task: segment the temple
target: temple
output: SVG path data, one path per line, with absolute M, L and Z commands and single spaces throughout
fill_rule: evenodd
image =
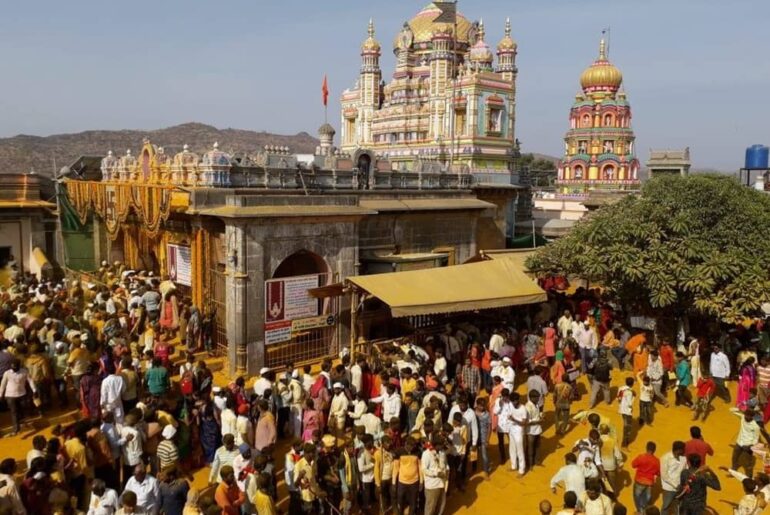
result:
M 609 62 L 606 42 L 602 38 L 598 58 L 580 76 L 582 92 L 577 95 L 570 111 L 570 128 L 565 137 L 565 155 L 559 166 L 556 184 L 560 195 L 572 197 L 586 197 L 590 192 L 625 191 L 638 189 L 641 183 L 638 174 L 640 165 L 635 155 L 634 142 L 635 138 L 631 126 L 631 110 L 625 92 L 621 90 L 622 76 L 621 71 Z
M 430 169 L 461 173 L 486 174 L 512 171 L 518 148 L 515 138 L 516 64 L 517 45 L 512 38 L 510 19 L 505 22 L 505 34 L 494 52 L 486 41 L 484 21 L 472 22 L 458 12 L 455 22 L 447 21 L 438 5 L 432 2 L 404 25 L 392 44 L 397 63 L 390 82 L 384 83 L 380 66 L 381 47 L 376 38 L 374 23 L 369 21 L 368 36 L 361 48 L 362 65 L 355 86 L 341 94 L 341 149 L 352 156 L 355 166 L 366 173 L 371 168 L 418 172 Z
M 688 146 L 684 149 L 651 149 L 649 158 L 646 164 L 650 178 L 665 175 L 676 175 L 685 176 L 689 175 L 691 166 L 690 151 Z

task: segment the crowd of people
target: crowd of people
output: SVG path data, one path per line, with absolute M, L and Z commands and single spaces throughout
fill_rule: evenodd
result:
M 588 435 L 567 448 L 563 465 L 550 480 L 552 490 L 563 489 L 563 506 L 554 508 L 544 499 L 539 512 L 565 514 L 662 513 L 705 514 L 708 489 L 721 489 L 719 475 L 706 464 L 713 452 L 698 425 L 709 417 L 718 395 L 735 414 L 738 433 L 730 465 L 722 475 L 740 480 L 745 493 L 734 509 L 741 515 L 761 513 L 770 493 L 770 479 L 762 466 L 755 473 L 755 457 L 765 458 L 765 423 L 770 416 L 770 326 L 738 326 L 712 341 L 689 337 L 654 343 L 648 331 L 630 331 L 620 309 L 593 292 L 580 292 L 574 298 L 556 297 L 536 308 L 519 310 L 505 323 L 478 324 L 465 320 L 447 325 L 420 345 L 404 340 L 382 345 L 364 355 L 343 350 L 337 359 L 323 359 L 319 369 L 287 363 L 279 370 L 262 369 L 255 378 L 240 377 L 219 387 L 200 352 L 211 349 L 211 322 L 165 278 L 104 263 L 96 281 L 44 282 L 23 274 L 0 292 L 0 397 L 11 418 L 10 436 L 19 432 L 25 417 L 74 406 L 81 412 L 78 421 L 55 426 L 51 438 L 35 435 L 24 466 L 9 458 L 0 461 L 0 514 L 211 514 L 340 513 L 443 514 L 450 496 L 462 496 L 474 472 L 488 479 L 494 467 L 507 467 L 520 478 L 542 463 L 541 437 L 547 424 L 553 424 L 562 443 L 580 422 L 591 426 Z M 694 425 L 659 458 L 655 441 L 646 442 L 644 453 L 631 457 L 628 449 L 640 427 L 665 414 L 670 402 L 690 408 Z M 633 471 L 633 508 L 619 503 L 620 473 L 626 465 Z M 597 404 L 616 405 L 623 424 L 619 431 Z M 588 393 L 588 410 L 574 410 L 575 402 Z M 652 490 L 661 487 L 661 506 L 652 506 Z M 734 407 L 726 381 L 738 381 Z M 207 485 L 192 480 L 202 470 L 208 471 Z

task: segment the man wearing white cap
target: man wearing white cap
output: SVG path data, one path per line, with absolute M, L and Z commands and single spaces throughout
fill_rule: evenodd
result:
M 272 389 L 272 382 L 269 378 L 270 369 L 266 367 L 260 368 L 259 375 L 260 377 L 255 381 L 254 386 L 254 390 L 255 394 L 259 397 L 263 397 L 264 393 L 267 389 Z
M 508 388 L 509 392 L 513 392 L 514 390 L 515 372 L 512 367 L 510 358 L 504 357 L 502 360 L 502 365 L 500 369 L 498 369 L 498 374 L 501 377 L 504 388 Z
M 289 383 L 289 390 L 291 395 L 290 406 L 290 425 L 293 436 L 299 438 L 302 432 L 303 401 L 305 394 L 302 384 L 299 379 L 299 372 L 295 369 L 292 373 L 290 382 Z
M 161 435 L 163 439 L 158 445 L 156 452 L 159 462 L 160 470 L 164 470 L 165 468 L 174 464 L 179 458 L 178 448 L 177 447 L 173 440 L 177 430 L 173 425 L 169 424 L 163 428 Z
M 349 401 L 344 391 L 344 387 L 342 383 L 337 382 L 333 384 L 333 390 L 334 394 L 331 401 L 329 416 L 329 426 L 335 436 L 341 436 L 344 434 L 346 418 L 348 410 Z

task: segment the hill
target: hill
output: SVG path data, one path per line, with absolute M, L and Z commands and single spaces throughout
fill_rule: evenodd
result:
M 190 145 L 191 150 L 201 153 L 209 150 L 214 142 L 218 142 L 222 150 L 233 153 L 253 153 L 267 145 L 288 146 L 294 153 L 313 153 L 319 141 L 304 131 L 294 135 L 280 135 L 264 132 L 228 128 L 222 129 L 199 123 L 186 123 L 176 126 L 150 131 L 136 130 L 94 130 L 71 134 L 62 134 L 43 137 L 26 135 L 20 135 L 8 138 L 0 138 L 0 173 L 23 173 L 33 169 L 39 174 L 49 176 L 54 168 L 54 159 L 58 168 L 69 165 L 82 155 L 105 155 L 109 149 L 119 156 L 129 148 L 136 156 L 145 137 L 160 146 L 164 146 L 167 153 L 173 154 L 181 150 L 184 144 Z

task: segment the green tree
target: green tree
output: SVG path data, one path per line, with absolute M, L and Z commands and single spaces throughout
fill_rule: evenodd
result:
M 568 235 L 543 248 L 527 262 L 532 271 L 572 274 L 603 284 L 622 302 L 636 311 L 659 319 L 698 314 L 715 317 L 725 322 L 733 323 L 759 311 L 761 304 L 770 300 L 770 238 L 767 231 L 770 226 L 770 196 L 740 185 L 731 177 L 715 175 L 697 175 L 684 178 L 679 176 L 659 177 L 646 183 L 640 195 L 626 197 L 614 204 L 603 207 L 580 221 Z

